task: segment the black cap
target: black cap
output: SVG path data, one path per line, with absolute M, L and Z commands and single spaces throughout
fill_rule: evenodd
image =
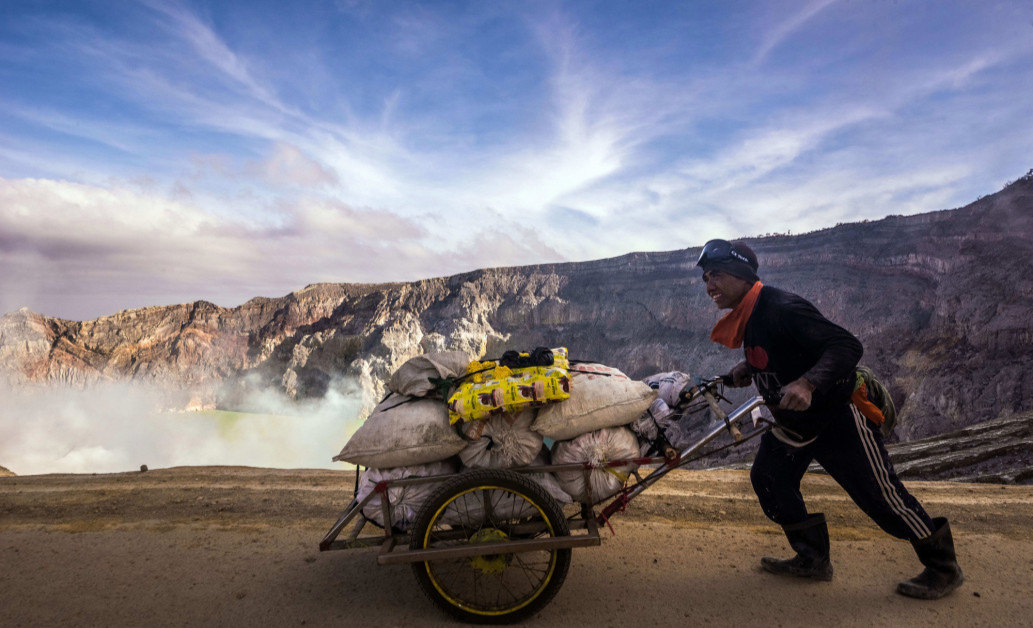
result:
M 755 253 L 747 244 L 740 242 L 731 243 L 725 240 L 716 239 L 707 242 L 702 249 L 697 265 L 705 272 L 713 270 L 722 271 L 739 278 L 750 281 L 757 281 L 759 278 L 757 274 L 759 263 Z

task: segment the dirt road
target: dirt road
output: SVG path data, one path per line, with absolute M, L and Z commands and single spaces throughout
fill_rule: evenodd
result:
M 353 476 L 333 471 L 198 467 L 122 474 L 0 477 L 0 625 L 175 625 L 208 626 L 267 625 L 430 626 L 451 624 L 421 593 L 407 567 L 378 567 L 373 552 L 317 552 L 317 543 L 351 496 Z M 761 514 L 742 471 L 673 473 L 614 520 L 615 537 L 607 536 L 601 548 L 575 550 L 568 580 L 553 602 L 525 625 L 546 626 L 698 625 L 1029 625 L 1033 614 L 1033 487 L 912 482 L 908 484 L 933 514 L 950 517 L 968 582 L 951 597 L 934 603 L 904 599 L 893 592 L 895 583 L 919 571 L 909 545 L 889 538 L 874 527 L 827 477 L 807 476 L 804 490 L 812 510 L 829 514 L 836 574 L 832 583 L 797 582 L 759 572 L 758 556 L 788 554 L 783 536 Z

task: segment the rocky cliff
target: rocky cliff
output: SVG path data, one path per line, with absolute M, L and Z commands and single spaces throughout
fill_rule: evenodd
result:
M 668 252 L 636 253 L 600 261 L 491 269 L 409 283 L 369 285 L 318 284 L 280 298 L 258 298 L 228 310 L 206 302 L 126 311 L 91 321 L 64 321 L 22 310 L 0 317 L 0 377 L 16 387 L 49 381 L 84 386 L 104 380 L 130 379 L 161 383 L 169 392 L 169 406 L 245 408 L 253 390 L 272 387 L 296 398 L 320 397 L 343 380 L 360 382 L 368 404 L 382 395 L 385 378 L 403 361 L 423 351 L 458 348 L 474 355 L 497 355 L 508 348 L 567 345 L 572 356 L 619 366 L 635 377 L 672 369 L 707 375 L 723 372 L 740 358 L 737 352 L 722 349 L 707 340 L 718 313 L 703 291 L 695 263 L 698 247 Z M 840 226 L 803 235 L 748 239 L 761 259 L 762 280 L 799 293 L 861 338 L 867 350 L 863 361 L 884 377 L 901 411 L 896 437 L 909 441 L 1033 408 L 1033 264 L 1033 177 L 1026 176 L 993 195 L 959 209 Z

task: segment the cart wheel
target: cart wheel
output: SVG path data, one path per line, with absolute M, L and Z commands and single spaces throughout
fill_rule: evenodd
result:
M 455 547 L 478 543 L 497 543 L 512 539 L 544 538 L 570 535 L 560 505 L 536 483 L 520 474 L 500 469 L 481 469 L 462 473 L 444 484 L 424 503 L 414 522 L 410 546 L 412 550 Z M 414 562 L 412 568 L 424 592 L 441 608 L 457 619 L 471 623 L 500 624 L 516 622 L 534 614 L 550 601 L 562 585 L 569 568 L 571 549 L 559 549 Z

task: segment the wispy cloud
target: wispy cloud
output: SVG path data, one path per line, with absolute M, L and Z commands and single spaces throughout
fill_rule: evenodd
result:
M 268 158 L 260 162 L 254 161 L 249 163 L 247 170 L 257 174 L 270 184 L 291 186 L 312 187 L 337 184 L 338 178 L 334 171 L 304 153 L 298 148 L 286 143 L 276 143 L 273 147 L 273 152 Z
M 287 107 L 276 97 L 273 89 L 266 83 L 255 78 L 246 60 L 234 52 L 215 32 L 209 25 L 202 22 L 196 14 L 174 0 L 151 0 L 145 3 L 162 15 L 171 19 L 170 25 L 174 28 L 175 34 L 190 45 L 198 57 L 243 88 L 252 96 L 268 106 L 285 113 L 295 113 L 291 108 Z
M 5 277 L 23 273 L 16 286 L 5 281 L 1 310 L 27 305 L 68 315 L 82 303 L 81 317 L 132 305 L 204 297 L 228 305 L 258 294 L 281 294 L 313 281 L 407 280 L 488 266 L 603 257 L 638 249 L 670 249 L 698 244 L 709 237 L 810 229 L 846 220 L 958 205 L 1027 169 L 1031 92 L 1015 88 L 1033 77 L 1021 6 L 1004 2 L 993 11 L 969 3 L 930 8 L 920 3 L 840 3 L 822 0 L 740 11 L 721 5 L 654 3 L 646 10 L 615 5 L 421 5 L 404 11 L 381 3 L 316 4 L 304 12 L 288 6 L 274 25 L 240 1 L 198 6 L 188 1 L 150 0 L 146 3 L 84 12 L 73 6 L 17 11 L 0 28 L 0 46 L 7 53 L 0 83 L 0 174 L 5 203 L 0 209 L 0 264 Z
M 766 32 L 760 45 L 754 55 L 752 61 L 754 65 L 761 65 L 773 50 L 787 40 L 804 25 L 818 14 L 839 0 L 811 0 L 803 5 L 802 9 L 780 22 L 773 28 Z

